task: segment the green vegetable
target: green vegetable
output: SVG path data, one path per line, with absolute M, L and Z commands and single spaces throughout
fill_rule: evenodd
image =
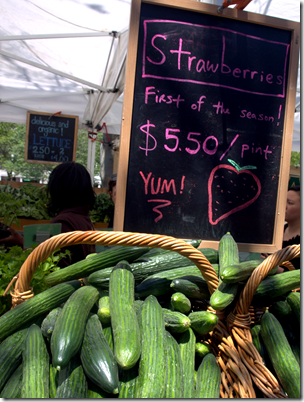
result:
M 51 338 L 57 319 L 59 316 L 62 310 L 62 308 L 61 307 L 57 307 L 53 309 L 52 309 L 46 317 L 42 322 L 41 326 L 41 330 L 44 337 L 49 338 Z
M 21 363 L 22 357 L 23 344 L 29 328 L 24 328 L 19 330 L 18 330 L 11 335 L 6 338 L 0 345 L 0 392 L 7 381 Z
M 198 357 L 203 358 L 209 353 L 211 353 L 211 348 L 209 344 L 200 342 L 196 342 L 195 347 L 195 351 Z
M 23 369 L 22 364 L 20 364 L 18 368 L 15 370 L 6 383 L 1 393 L 0 394 L 0 398 L 9 399 L 17 399 L 21 398 L 22 379 Z
M 49 371 L 50 365 L 49 360 L 49 356 L 43 335 L 40 328 L 36 324 L 32 324 L 29 329 L 24 344 L 24 350 L 22 354 L 23 366 L 21 398 L 31 399 L 32 398 L 49 398 Z
M 171 303 L 172 309 L 180 312 L 184 314 L 186 314 L 190 312 L 191 308 L 191 303 L 187 296 L 180 292 L 175 292 L 171 297 Z
M 164 308 L 163 307 L 163 312 L 165 324 L 166 329 L 170 332 L 173 333 L 180 333 L 185 332 L 189 328 L 191 323 L 189 317 L 188 317 L 184 314 L 178 311 L 174 311 Z
M 54 308 L 59 306 L 67 300 L 75 290 L 79 288 L 81 284 L 80 281 L 72 281 L 57 285 L 23 302 L 5 313 L 4 315 L 0 316 L 0 342 L 6 337 L 13 333 L 27 323 L 31 321 Z
M 109 290 L 109 294 L 111 321 L 114 343 L 114 356 L 120 367 L 124 369 L 129 369 L 133 367 L 139 359 L 141 351 L 140 331 L 134 304 L 134 286 L 135 286 L 133 273 L 130 271 L 128 262 L 127 264 L 118 264 L 113 270 L 110 276 Z
M 0 251 L 0 316 L 11 309 L 12 305 L 12 298 L 8 291 L 7 296 L 3 296 L 4 292 L 14 276 L 20 271 L 21 267 L 29 255 L 36 246 L 28 249 L 22 250 L 22 248 L 18 246 L 14 246 L 4 251 Z M 61 269 L 58 265 L 60 260 L 71 253 L 67 250 L 63 252 L 51 254 L 45 261 L 40 263 L 33 276 L 31 282 L 31 286 L 35 295 L 36 295 L 51 287 L 45 284 L 44 278 L 50 273 Z M 9 290 L 12 290 L 13 284 Z
M 177 340 L 181 353 L 182 366 L 181 367 L 183 374 L 184 383 L 184 387 L 183 398 L 188 398 L 186 399 L 194 398 L 195 386 L 195 350 L 196 338 L 193 331 L 190 327 L 189 329 L 181 334 Z
M 85 332 L 82 344 L 80 356 L 83 368 L 86 375 L 90 380 L 105 391 L 112 394 L 117 394 L 119 390 L 118 367 L 112 351 L 105 338 L 102 330 L 102 326 L 97 315 L 94 314 L 87 320 Z
M 56 393 L 56 398 L 74 399 L 78 399 L 87 398 L 88 389 L 88 385 L 84 371 L 79 358 L 79 354 L 73 356 L 67 365 L 58 374 L 58 385 Z
M 64 269 L 52 273 L 45 278 L 45 280 L 48 285 L 52 285 L 69 280 L 83 278 L 102 268 L 112 267 L 120 261 L 122 260 L 126 260 L 130 262 L 142 255 L 150 249 L 147 247 L 116 246 L 105 250 L 89 258 L 70 265 Z
M 212 353 L 208 353 L 203 359 L 197 371 L 197 377 L 195 394 L 195 398 L 220 398 L 221 374 L 221 372 L 215 357 Z
M 172 280 L 170 286 L 174 291 L 179 292 L 183 294 L 187 297 L 194 299 L 210 299 L 210 292 L 207 283 L 203 277 L 192 275 L 186 275 Z
M 223 283 L 221 278 L 225 268 L 235 264 L 239 264 L 239 256 L 238 247 L 236 243 L 231 234 L 228 232 L 220 239 L 219 246 L 219 282 L 218 287 L 210 297 L 210 305 L 216 310 L 221 310 L 225 308 L 232 303 L 235 298 L 237 294 L 238 288 L 238 283 L 229 284 L 224 282 Z
M 128 370 L 125 370 L 119 369 L 119 375 L 120 383 L 119 398 L 127 399 L 131 399 L 135 398 L 135 394 L 136 390 L 138 375 L 139 364 L 137 364 Z
M 169 251 L 169 252 L 157 254 L 148 261 L 138 262 L 134 262 L 130 264 L 135 279 L 136 285 L 137 285 L 150 276 L 161 272 L 168 271 L 173 269 L 192 266 L 195 272 L 201 275 L 199 270 L 193 262 L 192 264 L 188 257 L 183 256 L 177 252 Z M 101 289 L 107 289 L 108 287 L 109 278 L 112 268 L 105 268 L 94 272 L 89 276 L 88 280 L 90 284 Z M 210 262 L 215 264 L 218 259 L 218 253 L 215 249 L 212 253 L 213 257 L 210 256 Z M 196 249 L 202 252 L 205 249 Z
M 58 383 L 57 385 L 58 380 L 57 375 L 58 372 L 57 372 L 56 368 L 53 367 L 51 363 L 49 371 L 50 375 L 49 390 L 49 394 L 51 399 L 57 398 L 56 397 L 57 387 Z
M 183 398 L 183 387 L 184 389 L 182 367 L 181 354 L 179 346 L 177 342 L 173 336 L 166 330 L 167 355 L 167 381 L 165 399 L 178 398 Z
M 251 305 L 255 306 L 270 306 L 278 297 L 290 292 L 292 290 L 300 287 L 300 270 L 293 270 L 278 274 L 273 276 L 269 276 L 262 280 L 257 289 L 253 297 Z
M 62 311 L 57 320 L 51 339 L 51 344 L 52 364 L 58 371 L 67 365 L 73 356 L 75 356 L 81 347 L 84 335 L 87 320 L 91 309 L 98 299 L 99 295 L 98 291 L 96 288 L 89 286 L 83 286 L 71 295 L 64 305 Z
M 245 261 L 230 265 L 224 268 L 221 273 L 221 278 L 223 282 L 228 283 L 237 283 L 241 281 L 247 280 L 256 267 L 263 261 L 261 260 L 248 260 L 250 261 Z
M 151 295 L 146 298 L 141 309 L 141 318 L 142 350 L 139 365 L 139 372 L 138 381 L 135 394 L 135 398 L 165 398 L 167 379 L 167 361 L 165 325 L 162 308 L 155 297 Z
M 300 383 L 301 385 L 300 367 L 294 355 L 280 323 L 272 313 L 265 312 L 261 321 L 261 335 L 271 362 L 279 380 L 287 394 L 289 398 L 300 398 Z M 277 276 L 283 275 L 282 273 Z
M 288 304 L 291 308 L 297 321 L 297 322 L 300 327 L 301 317 L 301 309 L 300 292 L 290 292 L 287 296 L 286 300 Z
M 106 325 L 111 323 L 110 304 L 109 296 L 107 295 L 103 296 L 98 300 L 98 309 L 97 314 L 99 319 L 102 324 Z
M 188 315 L 188 319 L 189 317 L 191 323 L 191 327 L 197 334 L 201 335 L 206 334 L 212 331 L 218 321 L 218 317 L 214 314 L 210 312 L 206 311 L 194 311 L 196 312 L 192 312 Z

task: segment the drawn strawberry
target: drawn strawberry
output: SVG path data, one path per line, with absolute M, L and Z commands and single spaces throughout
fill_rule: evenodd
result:
M 259 196 L 261 192 L 261 185 L 260 181 L 256 175 L 252 173 L 249 169 L 256 169 L 256 166 L 247 166 L 241 167 L 235 162 L 229 159 L 228 160 L 233 166 L 226 164 L 222 164 L 215 167 L 211 172 L 208 182 L 208 196 L 209 200 L 208 207 L 208 215 L 210 224 L 215 225 L 220 221 L 252 204 Z

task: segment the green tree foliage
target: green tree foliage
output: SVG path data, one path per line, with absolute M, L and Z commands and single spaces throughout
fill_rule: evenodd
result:
M 291 158 L 290 165 L 293 166 L 300 166 L 300 152 L 292 151 L 291 154 Z
M 25 162 L 25 151 L 26 125 L 22 124 L 6 123 L 0 122 L 0 168 L 7 172 L 8 180 L 14 180 L 15 177 L 20 174 L 23 178 L 38 181 L 47 181 L 50 173 L 56 165 L 52 165 L 40 163 Z M 87 167 L 88 147 L 88 133 L 84 130 L 79 130 L 77 140 L 76 161 Z M 96 145 L 95 162 L 94 169 L 95 167 L 94 175 L 99 177 L 100 167 L 100 141 L 102 141 L 102 133 L 99 133 Z

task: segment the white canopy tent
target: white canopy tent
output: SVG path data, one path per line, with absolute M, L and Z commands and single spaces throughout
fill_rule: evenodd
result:
M 131 0 L 99 0 L 95 3 L 90 0 L 1 0 L 0 5 L 0 121 L 5 122 L 26 123 L 27 111 L 55 113 L 59 111 L 63 114 L 79 116 L 79 129 L 95 130 L 105 123 L 110 134 L 120 134 L 121 119 L 128 38 L 128 29 Z M 296 0 L 252 0 L 245 11 L 268 15 L 291 20 L 300 21 L 300 3 Z M 300 151 L 300 111 L 295 113 L 293 150 Z M 91 162 L 95 144 L 91 143 L 88 168 L 92 173 Z M 298 74 L 298 93 L 296 104 L 300 103 L 300 74 Z M 221 5 L 221 0 L 211 0 L 205 2 Z

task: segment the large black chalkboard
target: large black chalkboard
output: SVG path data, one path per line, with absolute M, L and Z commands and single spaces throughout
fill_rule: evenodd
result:
M 238 243 L 263 244 L 273 244 L 282 157 L 287 94 L 288 90 L 291 47 L 293 35 L 291 30 L 229 18 L 214 14 L 207 14 L 187 9 L 141 2 L 140 11 L 132 112 L 130 132 L 126 126 L 121 134 L 129 136 L 129 153 L 127 165 L 123 231 L 164 234 L 182 238 L 200 238 L 206 241 L 218 241 L 228 230 Z M 118 172 L 118 185 L 124 176 L 122 163 Z
M 75 161 L 76 153 L 78 122 L 78 116 L 74 116 L 58 114 L 32 112 L 28 112 L 27 117 L 27 121 L 25 155 L 25 160 L 28 162 L 48 164 L 57 164 L 69 161 Z

